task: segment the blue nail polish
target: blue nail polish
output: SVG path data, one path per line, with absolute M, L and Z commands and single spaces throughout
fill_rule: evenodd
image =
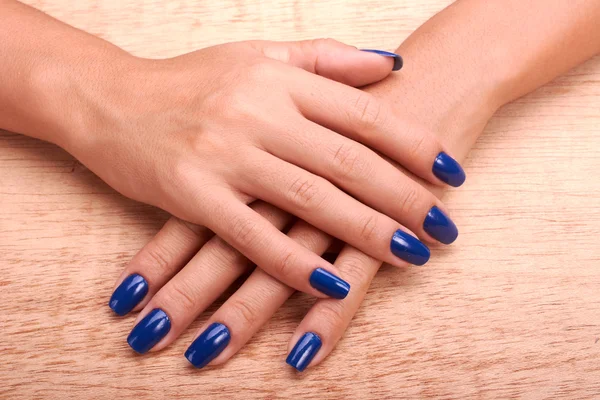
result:
M 436 177 L 451 186 L 458 187 L 462 185 L 466 178 L 465 172 L 457 161 L 444 152 L 440 152 L 434 161 L 432 171 Z
M 304 371 L 318 352 L 322 345 L 322 341 L 318 335 L 312 332 L 306 332 L 296 344 L 286 359 L 286 363 L 300 372 Z
M 132 349 L 141 354 L 146 353 L 155 345 L 168 333 L 171 327 L 170 319 L 164 311 L 160 309 L 154 309 L 139 322 L 133 329 L 127 339 L 128 343 Z
M 430 259 L 430 252 L 429 248 L 417 239 L 409 234 L 398 229 L 394 234 L 391 241 L 390 248 L 393 254 L 406 262 L 416 265 L 423 265 Z
M 393 57 L 394 59 L 394 63 L 392 71 L 397 71 L 401 69 L 403 65 L 403 60 L 401 56 L 397 54 L 390 52 L 381 50 L 371 49 L 361 49 L 361 51 L 374 53 L 382 56 L 389 57 Z
M 316 268 L 311 274 L 309 280 L 311 286 L 330 297 L 337 299 L 344 299 L 348 294 L 351 286 L 345 281 L 322 268 Z
M 430 236 L 444 244 L 450 244 L 455 241 L 458 235 L 458 231 L 456 226 L 450 218 L 440 209 L 436 206 L 433 206 L 428 213 L 424 221 L 423 226 L 424 229 Z
M 197 368 L 202 368 L 208 364 L 222 352 L 226 348 L 230 341 L 231 337 L 230 333 L 227 327 L 220 323 L 213 323 L 191 344 L 185 353 L 185 356 L 189 362 Z
M 130 312 L 146 295 L 148 291 L 148 283 L 140 274 L 132 274 L 125 279 L 114 291 L 109 302 L 109 307 L 118 315 L 123 316 Z

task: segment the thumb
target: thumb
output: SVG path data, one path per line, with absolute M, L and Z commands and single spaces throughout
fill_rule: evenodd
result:
M 402 66 L 402 58 L 396 54 L 378 50 L 359 50 L 353 46 L 347 45 L 332 39 L 316 39 L 311 40 L 292 42 L 274 42 L 262 41 L 253 43 L 265 56 L 345 84 L 356 87 L 363 86 L 377 82 L 385 78 L 393 71 L 399 70 Z

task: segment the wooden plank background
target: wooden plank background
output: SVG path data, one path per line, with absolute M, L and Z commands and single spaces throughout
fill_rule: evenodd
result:
M 159 211 L 122 198 L 63 151 L 51 145 L 11 133 L 0 133 L 0 397 L 4 399 L 52 399 L 309 398 L 355 399 L 418 397 L 461 398 L 600 398 L 600 58 L 596 58 L 534 93 L 502 109 L 491 122 L 466 163 L 469 178 L 465 187 L 445 198 L 462 233 L 455 246 L 439 250 L 427 267 L 411 270 L 383 269 L 375 280 L 367 298 L 343 340 L 324 363 L 300 376 L 284 365 L 288 339 L 310 305 L 311 299 L 296 294 L 239 354 L 223 367 L 195 371 L 182 356 L 196 328 L 215 308 L 211 308 L 182 337 L 162 353 L 142 357 L 132 354 L 125 341 L 134 317 L 114 318 L 106 305 L 115 280 L 125 264 L 160 227 L 168 216 Z M 296 1 L 28 0 L 32 4 L 69 23 L 103 37 L 136 54 L 151 57 L 171 56 L 217 43 L 253 38 L 288 40 L 329 36 L 358 46 L 393 49 L 412 31 L 450 0 Z

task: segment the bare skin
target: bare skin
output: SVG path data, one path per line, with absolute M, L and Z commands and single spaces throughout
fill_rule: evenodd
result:
M 321 298 L 325 296 L 307 284 L 307 276 L 317 265 L 345 278 L 353 288 L 344 300 L 320 299 L 304 319 L 290 342 L 290 349 L 304 332 L 316 332 L 324 345 L 310 363 L 315 366 L 333 349 L 355 312 L 382 261 L 406 266 L 389 252 L 389 238 L 396 229 L 410 229 L 423 241 L 433 241 L 422 228 L 423 217 L 434 204 L 439 206 L 440 182 L 431 172 L 432 158 L 443 150 L 462 160 L 490 117 L 502 105 L 526 93 L 599 52 L 600 37 L 596 23 L 600 16 L 600 6 L 596 1 L 548 2 L 539 0 L 494 2 L 458 1 L 423 25 L 398 50 L 408 61 L 404 71 L 382 80 L 390 73 L 391 61 L 330 41 L 284 44 L 257 42 L 219 46 L 162 62 L 134 58 L 112 45 L 60 23 L 14 1 L 0 0 L 0 36 L 18 38 L 0 45 L 4 71 L 0 76 L 0 127 L 49 140 L 67 149 L 124 195 L 167 209 L 175 216 L 129 265 L 122 278 L 136 271 L 150 280 L 150 291 L 140 305 L 140 318 L 156 307 L 167 310 L 174 327 L 153 349 L 166 347 L 228 284 L 250 266 L 246 256 L 260 267 L 209 321 L 226 324 L 233 339 L 211 363 L 222 363 L 232 356 L 297 288 Z M 256 63 L 256 68 L 239 68 L 212 89 L 227 87 L 230 79 L 247 88 L 248 97 L 239 97 L 237 91 L 223 91 L 217 96 L 197 82 L 197 76 L 216 76 L 205 85 L 213 85 L 222 68 L 241 53 Z M 300 176 L 326 198 L 313 208 L 290 200 L 289 191 Z M 317 153 L 307 132 L 332 141 L 326 148 L 350 149 L 351 160 L 368 160 L 367 165 L 335 161 L 338 151 Z M 332 266 L 315 255 L 324 252 L 332 241 L 331 234 L 349 243 Z M 274 205 L 303 219 L 284 236 L 278 231 L 292 218 Z M 251 97 L 274 75 L 278 91 Z M 255 181 L 235 179 L 248 170 L 264 179 Z M 250 133 L 242 135 L 231 120 L 243 120 Z M 376 191 L 391 196 L 382 204 L 368 194 Z M 327 96 L 316 99 L 308 89 L 317 85 Z M 399 201 L 409 205 L 400 211 L 385 206 Z M 382 81 L 363 92 L 350 87 Z M 275 141 L 284 127 L 290 131 L 286 141 Z M 391 158 L 416 175 L 393 168 Z M 210 239 L 208 229 L 188 223 L 204 224 L 220 236 Z M 36 28 L 24 33 L 18 26 L 25 23 Z M 386 182 L 401 181 L 400 189 L 386 186 Z M 222 155 L 244 143 L 229 159 Z M 216 66 L 206 65 L 205 59 L 218 59 Z M 339 55 L 328 61 L 320 52 Z M 385 157 L 379 156 L 364 145 L 378 149 Z M 273 115 L 281 117 L 281 124 L 272 123 Z M 361 203 L 344 194 L 340 188 L 354 195 Z M 364 171 L 377 171 L 378 180 Z M 207 102 L 212 112 L 202 113 Z M 336 183 L 328 187 L 323 178 Z M 266 115 L 264 109 L 277 111 Z
M 397 230 L 414 232 L 423 240 L 433 241 L 422 226 L 431 207 L 445 208 L 435 196 L 394 167 L 370 147 L 378 150 L 428 181 L 442 185 L 432 170 L 436 157 L 445 150 L 433 134 L 392 112 L 392 108 L 356 87 L 379 81 L 392 72 L 393 59 L 328 40 L 282 43 L 257 41 L 219 45 L 166 60 L 152 60 L 135 57 L 100 39 L 70 27 L 16 1 L 3 1 L 0 10 L 0 34 L 8 39 L 0 50 L 4 63 L 0 85 L 0 127 L 49 140 L 66 149 L 116 190 L 131 198 L 160 207 L 180 219 L 208 227 L 268 273 L 292 287 L 318 297 L 328 297 L 309 283 L 311 274 L 319 268 L 341 277 L 338 269 L 282 233 L 248 205 L 258 199 L 271 203 L 377 258 L 401 267 L 407 263 L 390 252 L 390 241 Z
M 567 5 L 561 2 L 530 1 L 484 2 L 465 0 L 457 2 L 432 18 L 410 36 L 396 51 L 406 59 L 404 70 L 364 89 L 382 101 L 390 102 L 397 113 L 407 114 L 437 134 L 441 142 L 462 162 L 490 119 L 501 106 L 531 91 L 600 52 L 600 30 L 594 23 L 600 16 L 600 6 L 590 0 Z M 167 346 L 237 278 L 251 267 L 251 263 L 219 238 L 210 239 L 205 229 L 172 218 L 151 242 L 146 245 L 127 267 L 119 281 L 132 273 L 148 274 L 152 282 L 149 293 L 135 310 L 142 310 L 136 322 L 154 308 L 164 308 L 173 318 L 173 328 L 152 350 L 159 350 Z M 323 345 L 308 366 L 318 365 L 333 350 L 358 309 L 381 262 L 347 245 L 334 263 L 354 288 L 344 300 L 321 299 L 311 308 L 290 339 L 289 352 L 306 332 L 316 332 L 320 337 Z M 235 354 L 269 319 L 294 291 L 257 268 L 245 282 L 198 331 L 198 335 L 214 322 L 225 324 L 231 333 L 231 342 L 209 365 L 222 364 Z M 287 235 L 318 254 L 324 253 L 333 242 L 333 238 L 303 222 L 298 222 Z M 264 203 L 253 205 L 278 228 L 283 228 L 292 217 Z M 444 190 L 414 176 L 415 180 L 440 198 Z M 545 20 L 561 14 L 560 23 L 549 26 Z M 157 268 L 156 254 L 167 259 L 162 268 Z M 222 271 L 214 276 L 205 276 L 208 269 Z

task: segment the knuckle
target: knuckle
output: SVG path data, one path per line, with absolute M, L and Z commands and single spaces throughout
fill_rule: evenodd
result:
M 417 204 L 419 197 L 419 192 L 417 188 L 413 185 L 408 185 L 404 188 L 403 193 L 400 197 L 400 203 L 399 208 L 400 214 L 406 216 L 410 216 L 414 214 Z
M 382 104 L 372 95 L 362 91 L 357 97 L 355 101 L 354 108 L 360 125 L 362 129 L 372 129 L 381 124 L 382 112 Z
M 429 144 L 428 136 L 424 133 L 415 136 L 415 140 L 409 145 L 408 150 L 408 154 L 410 159 L 417 160 L 421 159 L 423 155 L 426 151 Z
M 365 242 L 369 242 L 373 240 L 376 234 L 377 230 L 378 223 L 378 219 L 376 215 L 369 215 L 360 222 L 360 228 L 359 237 L 361 241 Z
M 358 146 L 351 144 L 342 143 L 336 150 L 333 157 L 333 166 L 332 170 L 337 174 L 339 179 L 348 180 L 355 180 L 360 177 L 367 175 L 370 169 L 368 159 Z
M 368 261 L 364 259 L 369 256 L 349 255 L 347 254 L 340 258 L 338 267 L 342 272 L 345 280 L 349 281 L 353 290 L 358 290 L 361 292 L 365 292 L 369 286 L 371 278 L 367 270 L 368 264 L 367 266 Z
M 175 161 L 168 175 L 165 180 L 163 191 L 166 192 L 169 197 L 173 196 L 173 188 L 191 188 L 191 183 L 197 181 L 196 177 L 197 177 L 198 166 L 194 164 L 197 156 L 201 156 L 206 149 L 200 150 L 194 149 L 195 144 L 192 143 L 189 148 L 191 154 L 180 155 Z
M 345 306 L 343 300 L 342 301 L 338 301 L 323 303 L 321 307 L 318 308 L 319 322 L 319 332 L 328 337 L 328 341 L 333 340 L 337 340 L 340 333 L 336 332 L 342 332 L 345 325 L 344 310 Z
M 304 211 L 311 211 L 319 208 L 325 199 L 323 192 L 320 188 L 322 183 L 316 178 L 301 178 L 294 179 L 288 190 L 288 195 L 294 205 Z
M 297 258 L 298 256 L 296 251 L 286 250 L 279 261 L 277 262 L 276 266 L 276 270 L 278 274 L 282 277 L 286 277 L 291 276 L 297 264 Z
M 251 302 L 250 300 L 237 298 L 233 297 L 230 301 L 231 301 L 230 305 L 234 315 L 236 319 L 242 323 L 242 325 L 246 327 L 253 326 L 257 320 L 259 314 L 258 307 Z
M 330 38 L 317 38 L 311 40 L 312 45 L 316 48 L 319 49 L 323 47 L 325 48 L 329 48 L 333 46 L 336 46 L 340 44 L 340 42 L 334 39 Z
M 187 285 L 180 282 L 165 288 L 164 293 L 160 296 L 161 304 L 169 305 L 169 309 L 175 309 L 184 314 L 188 314 L 194 312 L 196 307 L 196 300 L 191 288 Z
M 278 64 L 270 61 L 267 59 L 262 59 L 259 61 L 254 62 L 247 66 L 246 74 L 248 79 L 252 82 L 257 82 L 261 84 L 259 85 L 264 85 L 264 82 L 274 81 L 272 80 L 279 75 L 280 70 Z
M 243 217 L 235 217 L 232 226 L 231 233 L 234 241 L 239 244 L 242 244 L 246 246 L 250 246 L 260 237 L 262 229 L 256 224 L 254 220 L 249 218 Z
M 220 115 L 224 121 L 230 122 L 243 120 L 251 118 L 257 114 L 257 109 L 255 106 L 255 101 L 248 95 L 246 90 L 241 90 L 239 91 L 229 91 L 221 97 L 219 104 L 215 108 L 214 115 Z M 219 138 L 228 137 L 225 135 L 214 135 L 213 142 L 220 144 Z
M 156 243 L 152 243 L 144 248 L 142 262 L 141 260 L 142 265 L 147 266 L 155 270 L 158 270 L 164 273 L 171 269 L 172 261 L 172 256 L 169 251 L 167 251 L 165 247 Z

